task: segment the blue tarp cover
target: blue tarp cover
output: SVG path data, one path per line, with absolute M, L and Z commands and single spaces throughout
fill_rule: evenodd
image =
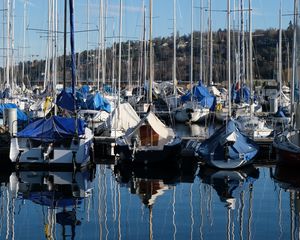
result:
M 57 116 L 52 116 L 47 119 L 45 118 L 37 120 L 31 123 L 21 131 L 17 133 L 17 137 L 29 138 L 38 140 L 46 142 L 51 142 L 56 140 L 60 140 L 64 138 L 69 138 L 75 135 L 76 131 L 75 118 L 69 118 Z M 84 135 L 85 122 L 81 119 L 77 119 L 77 135 Z
M 100 93 L 96 93 L 95 95 L 89 95 L 87 98 L 86 103 L 82 104 L 81 105 L 82 109 L 100 110 L 106 111 L 106 112 L 110 113 L 111 111 L 111 106 L 107 99 L 103 98 Z
M 242 88 L 239 87 L 239 84 L 235 84 L 234 88 L 233 86 L 232 89 L 232 100 L 236 103 L 242 103 L 240 102 L 250 103 L 250 89 L 245 85 L 244 84 Z
M 276 117 L 284 117 L 282 118 L 286 117 L 286 116 L 282 107 L 278 107 L 278 109 L 276 113 L 273 115 Z
M 27 121 L 28 119 L 27 115 L 19 109 L 16 105 L 17 104 L 10 103 L 6 103 L 4 104 L 0 104 L 0 115 L 3 115 L 4 109 L 13 108 L 17 108 L 17 117 L 18 121 Z
M 193 89 L 193 98 L 197 100 L 199 104 L 203 107 L 206 107 L 212 110 L 214 109 L 215 101 L 215 96 L 209 93 L 208 89 L 199 81 L 199 82 L 198 86 L 194 86 Z M 191 92 L 189 91 L 188 93 L 181 97 L 181 102 L 183 102 L 183 103 L 191 100 Z
M 63 90 L 62 90 L 60 94 L 57 97 L 56 104 L 60 107 L 69 111 L 75 111 L 75 100 L 73 94 L 67 91 Z

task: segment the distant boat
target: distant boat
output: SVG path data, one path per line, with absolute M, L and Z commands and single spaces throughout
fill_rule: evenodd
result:
M 177 136 L 172 128 L 168 127 L 160 121 L 152 111 L 148 111 L 146 115 L 135 127 L 128 129 L 125 135 L 121 136 L 116 139 L 115 153 L 120 156 L 120 160 L 124 162 L 129 161 L 135 163 L 146 164 L 163 163 L 169 160 L 178 155 L 181 149 L 181 144 L 182 140 Z
M 273 138 L 274 137 L 273 133 L 275 131 L 271 128 L 267 126 L 267 122 L 263 119 L 261 119 L 255 116 L 239 116 L 236 121 L 241 131 L 242 132 L 249 137 L 253 139 L 269 138 Z
M 125 133 L 128 129 L 133 127 L 137 125 L 140 121 L 141 120 L 134 109 L 133 108 L 129 103 L 120 103 L 113 111 L 110 115 L 110 117 L 102 124 L 97 127 L 96 133 L 103 136 L 115 137 L 119 137 L 125 134 Z
M 249 164 L 253 163 L 255 157 L 258 152 L 259 147 L 255 142 L 240 132 L 237 125 L 235 121 L 231 119 L 214 133 L 213 135 L 201 143 L 199 147 L 195 150 L 198 155 L 203 158 L 205 164 L 214 167 L 222 169 L 233 169 L 242 167 Z
M 105 98 L 98 92 L 94 93 L 96 94 L 88 94 L 86 98 L 87 99 L 81 99 L 80 104 L 80 109 L 78 112 L 79 117 L 83 119 L 87 122 L 88 126 L 88 127 L 92 129 L 95 134 L 96 132 L 98 127 L 103 124 L 109 118 L 111 111 L 112 111 L 110 102 Z

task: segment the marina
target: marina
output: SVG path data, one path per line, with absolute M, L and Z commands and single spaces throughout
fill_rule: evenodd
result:
M 300 239 L 300 180 L 298 171 L 300 167 L 300 55 L 299 0 L 275 0 L 271 3 L 248 0 L 141 0 L 62 0 L 1 0 L 0 5 L 0 234 L 0 239 L 45 239 L 49 240 L 62 239 L 233 239 Z

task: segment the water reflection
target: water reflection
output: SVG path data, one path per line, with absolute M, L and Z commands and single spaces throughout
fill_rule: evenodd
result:
M 281 167 L 265 166 L 257 168 L 251 167 L 234 171 L 225 171 L 199 166 L 197 162 L 188 158 L 173 162 L 179 163 L 172 166 L 143 167 L 123 165 L 96 165 L 95 172 L 77 172 L 22 171 L 4 175 L 0 178 L 1 183 L 0 220 L 0 239 L 183 239 L 299 239 L 300 193 L 300 179 L 296 170 L 286 169 Z
M 219 226 L 213 223 L 214 211 L 211 200 L 212 193 L 211 191 L 212 187 L 216 192 L 220 200 L 227 209 L 227 213 L 224 212 L 224 218 L 226 218 L 226 233 L 227 239 L 235 239 L 238 235 L 241 238 L 246 235 L 250 239 L 252 239 L 251 235 L 252 217 L 253 193 L 252 195 L 254 181 L 259 178 L 259 170 L 251 166 L 245 168 L 236 170 L 222 170 L 206 167 L 200 167 L 199 176 L 204 184 L 208 185 L 210 191 L 207 190 L 209 198 L 208 205 L 208 215 L 211 223 L 209 224 Z M 248 193 L 248 204 L 246 203 L 247 195 Z M 245 220 L 245 215 L 249 217 Z
M 15 238 L 15 225 L 20 217 L 24 219 L 24 213 L 28 212 L 27 206 L 26 202 L 30 201 L 35 205 L 40 207 L 42 214 L 42 218 L 44 233 L 44 237 L 47 239 L 55 239 L 58 230 L 56 224 L 61 225 L 61 232 L 57 238 L 64 239 L 71 237 L 71 239 L 75 239 L 76 233 L 76 227 L 81 225 L 81 221 L 77 216 L 77 212 L 82 206 L 84 199 L 91 196 L 91 182 L 93 179 L 93 173 L 89 171 L 83 172 L 59 172 L 37 171 L 20 171 L 18 172 L 13 172 L 10 177 L 6 195 L 7 199 L 7 209 L 13 209 L 13 211 L 7 211 L 7 227 L 8 227 L 6 237 L 8 240 L 11 235 L 11 239 Z M 27 217 L 29 219 L 33 217 L 30 212 Z M 28 227 L 30 223 L 24 224 L 24 228 Z M 20 232 L 16 236 L 21 236 Z M 10 230 L 8 226 L 12 226 Z
M 179 181 L 180 175 L 179 169 L 177 164 L 175 164 L 168 169 L 165 165 L 160 168 L 154 167 L 146 167 L 135 165 L 120 165 L 116 166 L 115 170 L 116 178 L 120 185 L 129 189 L 131 194 L 136 194 L 140 199 L 142 203 L 148 210 L 148 217 L 149 215 L 148 224 L 149 222 L 148 231 L 149 235 L 148 236 L 149 239 L 153 239 L 153 207 L 157 198 L 164 194 L 165 191 L 171 190 L 174 186 L 172 185 Z
M 201 167 L 199 175 L 202 180 L 202 182 L 211 186 L 215 189 L 221 201 L 225 203 L 225 206 L 231 209 L 235 209 L 236 201 L 240 196 L 242 192 L 249 188 L 251 189 L 255 180 L 259 178 L 259 170 L 251 166 L 249 166 L 244 168 L 235 170 L 223 170 L 206 167 Z
M 290 235 L 290 239 L 294 240 L 295 239 L 300 239 L 300 179 L 299 170 L 296 168 L 292 168 L 289 166 L 278 164 L 275 169 L 274 174 L 273 172 L 273 177 L 280 188 L 287 192 L 289 196 L 289 200 L 290 220 L 289 218 L 291 232 Z

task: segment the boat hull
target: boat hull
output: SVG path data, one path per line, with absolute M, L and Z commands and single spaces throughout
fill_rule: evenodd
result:
M 119 158 L 120 162 L 124 163 L 128 162 L 132 163 L 149 165 L 152 164 L 164 163 L 170 161 L 171 161 L 180 154 L 181 148 L 181 141 L 177 141 L 176 143 L 169 145 L 165 145 L 162 149 L 158 150 L 152 149 L 143 149 L 134 151 L 129 145 L 125 144 L 123 145 L 117 144 L 114 149 L 115 153 L 119 155 Z
M 19 168 L 23 167 L 28 168 L 34 167 L 35 168 L 50 166 L 54 167 L 55 166 L 60 167 L 65 169 L 71 167 L 85 167 L 94 159 L 90 157 L 93 156 L 93 136 L 89 128 L 86 132 L 87 137 L 76 140 L 73 139 L 71 144 L 68 148 L 61 145 L 58 147 L 53 147 L 50 151 L 49 147 L 49 143 L 46 145 L 41 143 L 37 146 L 30 146 L 30 140 L 26 138 L 19 138 L 15 137 L 11 139 L 10 156 L 10 160 Z M 78 140 L 77 144 L 74 143 Z
M 277 160 L 279 164 L 289 165 L 294 166 L 300 166 L 300 143 L 299 139 L 300 135 L 299 131 L 292 131 L 290 132 L 286 131 L 276 136 L 273 143 L 273 146 L 275 150 L 278 154 L 276 155 L 278 156 Z

